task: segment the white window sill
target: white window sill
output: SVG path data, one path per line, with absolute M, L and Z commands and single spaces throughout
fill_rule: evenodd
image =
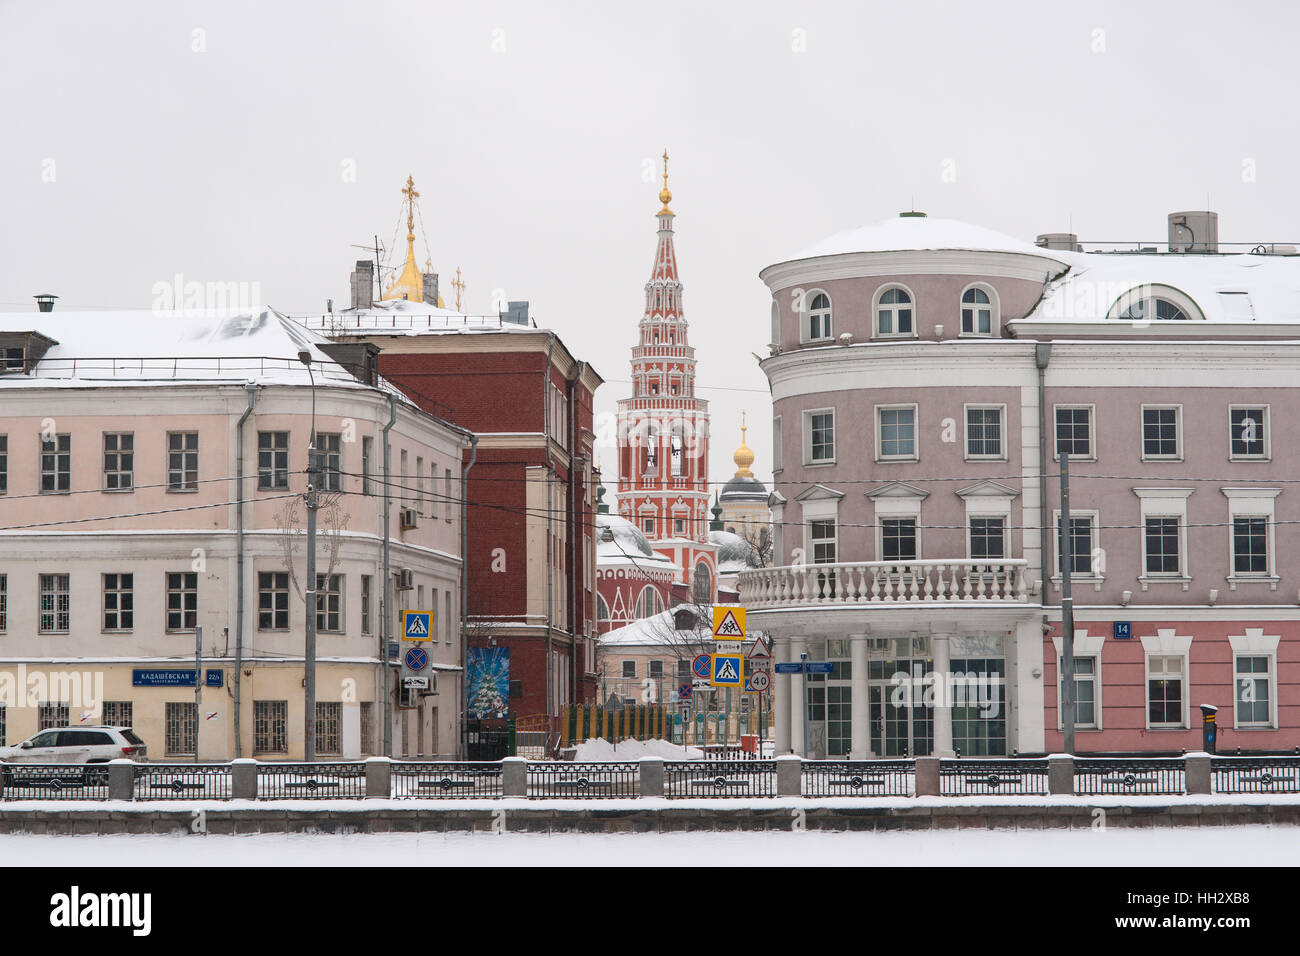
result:
M 957 338 L 976 338 L 985 339 L 996 338 L 999 336 L 994 332 L 971 332 L 963 331 L 958 334 Z
M 834 465 L 838 463 L 834 458 L 829 460 L 808 461 L 804 462 L 804 467 L 820 467 Z
M 1175 583 L 1180 584 L 1183 591 L 1188 591 L 1190 586 L 1191 577 L 1174 575 L 1166 576 L 1140 575 L 1138 579 L 1141 584 L 1141 590 L 1145 592 L 1148 591 L 1151 584 L 1168 584 Z
M 1229 462 L 1271 462 L 1271 455 L 1229 455 Z
M 1094 591 L 1099 592 L 1106 577 L 1101 576 L 1072 574 L 1070 578 L 1072 585 L 1077 584 L 1092 584 Z M 1055 575 L 1050 579 L 1052 584 L 1055 589 L 1060 590 L 1062 580 L 1060 575 Z
M 1008 460 L 1005 454 L 997 455 L 966 455 L 963 460 L 969 462 L 1005 462 Z
M 1148 725 L 1145 729 L 1150 732 L 1185 732 L 1190 729 L 1188 726 L 1182 725 L 1177 726 L 1171 725 L 1164 725 L 1154 726 Z
M 1185 461 L 1182 455 L 1169 456 L 1151 455 L 1143 455 L 1140 460 L 1144 462 L 1158 463 L 1163 462 L 1179 463 Z
M 875 463 L 881 464 L 898 463 L 914 463 L 919 460 L 918 456 L 913 455 L 911 456 L 879 457 L 874 458 Z
M 1279 729 L 1276 725 L 1259 725 L 1251 724 L 1249 725 L 1234 726 L 1230 729 L 1236 731 L 1249 733 L 1254 732 L 1273 732 Z
M 1268 583 L 1271 590 L 1276 590 L 1280 581 L 1280 577 L 1276 575 L 1229 575 L 1226 579 L 1229 584 L 1230 590 L 1236 591 L 1239 584 Z
M 1094 463 L 1098 461 L 1097 456 L 1095 454 L 1088 456 L 1080 456 L 1070 455 L 1070 463 Z M 1059 453 L 1053 455 L 1053 461 L 1059 462 L 1060 458 Z

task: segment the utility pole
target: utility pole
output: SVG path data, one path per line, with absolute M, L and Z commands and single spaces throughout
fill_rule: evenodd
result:
M 201 702 L 201 693 L 203 681 L 202 672 L 202 660 L 201 649 L 203 629 L 201 625 L 195 625 L 195 650 L 196 654 L 195 685 L 195 762 L 199 762 L 199 731 L 202 723 Z
M 1071 594 L 1071 577 L 1073 564 L 1069 490 L 1069 451 L 1061 449 L 1059 453 L 1060 464 L 1061 527 L 1059 552 L 1061 560 L 1062 662 L 1062 672 L 1061 703 L 1065 753 L 1073 755 L 1075 751 L 1075 694 L 1073 653 L 1074 645 L 1073 635 L 1074 627 L 1073 600 Z
M 314 376 L 312 372 L 310 351 L 303 350 L 298 353 L 299 360 L 307 367 L 311 384 L 312 402 L 311 431 L 308 449 L 308 482 L 306 496 L 307 524 L 305 662 L 304 758 L 308 763 L 316 760 L 316 644 L 317 586 L 316 573 L 317 491 L 320 478 L 318 457 L 316 449 Z

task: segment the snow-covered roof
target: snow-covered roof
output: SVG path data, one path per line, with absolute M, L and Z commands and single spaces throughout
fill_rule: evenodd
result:
M 1071 269 L 1053 281 L 1032 313 L 1026 318 L 1030 321 L 1107 320 L 1119 300 L 1130 293 L 1160 296 L 1172 289 L 1189 297 L 1207 322 L 1300 322 L 1300 257 L 1247 254 L 1231 255 L 1145 254 L 1055 252 Z
M 329 336 L 345 335 L 350 332 L 392 335 L 419 335 L 500 332 L 546 332 L 532 324 L 532 320 L 526 325 L 511 321 L 506 314 L 477 315 L 403 299 L 378 302 L 366 309 L 348 309 L 337 312 L 293 317 L 307 327 Z
M 758 553 L 754 546 L 739 534 L 725 531 L 709 531 L 709 541 L 717 547 L 717 559 L 719 574 L 728 574 L 737 573 L 762 566 Z
M 597 566 L 603 568 L 624 566 L 664 572 L 680 571 L 679 566 L 665 556 L 654 551 L 646 538 L 633 522 L 613 513 L 597 513 L 595 522 L 597 531 Z M 613 541 L 605 541 L 603 531 L 608 528 L 613 536 Z
M 748 501 L 766 503 L 768 495 L 768 491 L 763 483 L 755 477 L 744 477 L 736 476 L 729 480 L 721 490 L 720 499 L 724 502 L 744 502 Z
M 21 312 L 0 314 L 0 332 L 37 332 L 55 341 L 28 374 L 0 374 L 1 387 L 205 382 L 307 385 L 311 383 L 360 388 L 366 387 L 319 347 L 330 341 L 270 308 L 216 314 L 154 311 Z M 312 373 L 297 358 L 303 348 L 311 353 Z
M 681 646 L 709 639 L 707 630 L 678 632 L 675 628 L 675 615 L 683 609 L 692 611 L 699 622 L 712 622 L 710 607 L 691 604 L 682 604 L 646 618 L 639 619 L 627 625 L 610 631 L 597 639 L 601 648 L 620 646 Z
M 997 232 L 993 230 L 956 220 L 918 216 L 900 216 L 841 232 L 789 257 L 787 261 L 845 254 L 902 251 L 950 250 L 985 251 L 1031 255 L 1061 261 L 1061 254 Z

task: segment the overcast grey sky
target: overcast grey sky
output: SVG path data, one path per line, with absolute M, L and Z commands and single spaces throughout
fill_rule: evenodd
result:
M 355 243 L 392 238 L 407 174 L 417 180 L 432 257 L 445 289 L 457 266 L 464 271 L 468 311 L 491 311 L 493 290 L 531 301 L 533 313 L 606 378 L 597 406 L 607 412 L 627 390 L 628 360 L 654 250 L 658 179 L 645 172 L 667 145 L 687 317 L 713 419 L 712 478 L 730 477 L 741 408 L 749 409 L 756 473 L 770 481 L 770 399 L 751 352 L 766 353 L 770 301 L 757 271 L 834 232 L 914 208 L 1032 239 L 1038 232 L 1075 230 L 1083 240 L 1164 239 L 1167 212 L 1208 206 L 1219 212 L 1221 241 L 1299 241 L 1294 51 L 1300 16 L 1294 3 L 763 3 L 31 2 L 0 1 L 0 222 L 0 310 L 29 310 L 34 292 L 58 293 L 61 308 L 150 307 L 155 282 L 258 282 L 263 302 L 285 312 L 322 311 L 327 297 L 345 305 Z M 601 461 L 612 478 L 614 453 L 604 448 Z

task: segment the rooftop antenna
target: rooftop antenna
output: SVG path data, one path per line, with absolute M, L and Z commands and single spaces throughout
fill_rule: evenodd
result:
M 374 254 L 375 274 L 376 289 L 373 301 L 378 302 L 382 296 L 381 261 L 381 252 L 387 252 L 383 248 L 376 233 L 373 238 L 373 246 L 367 245 L 352 244 L 351 247 L 365 250 Z

